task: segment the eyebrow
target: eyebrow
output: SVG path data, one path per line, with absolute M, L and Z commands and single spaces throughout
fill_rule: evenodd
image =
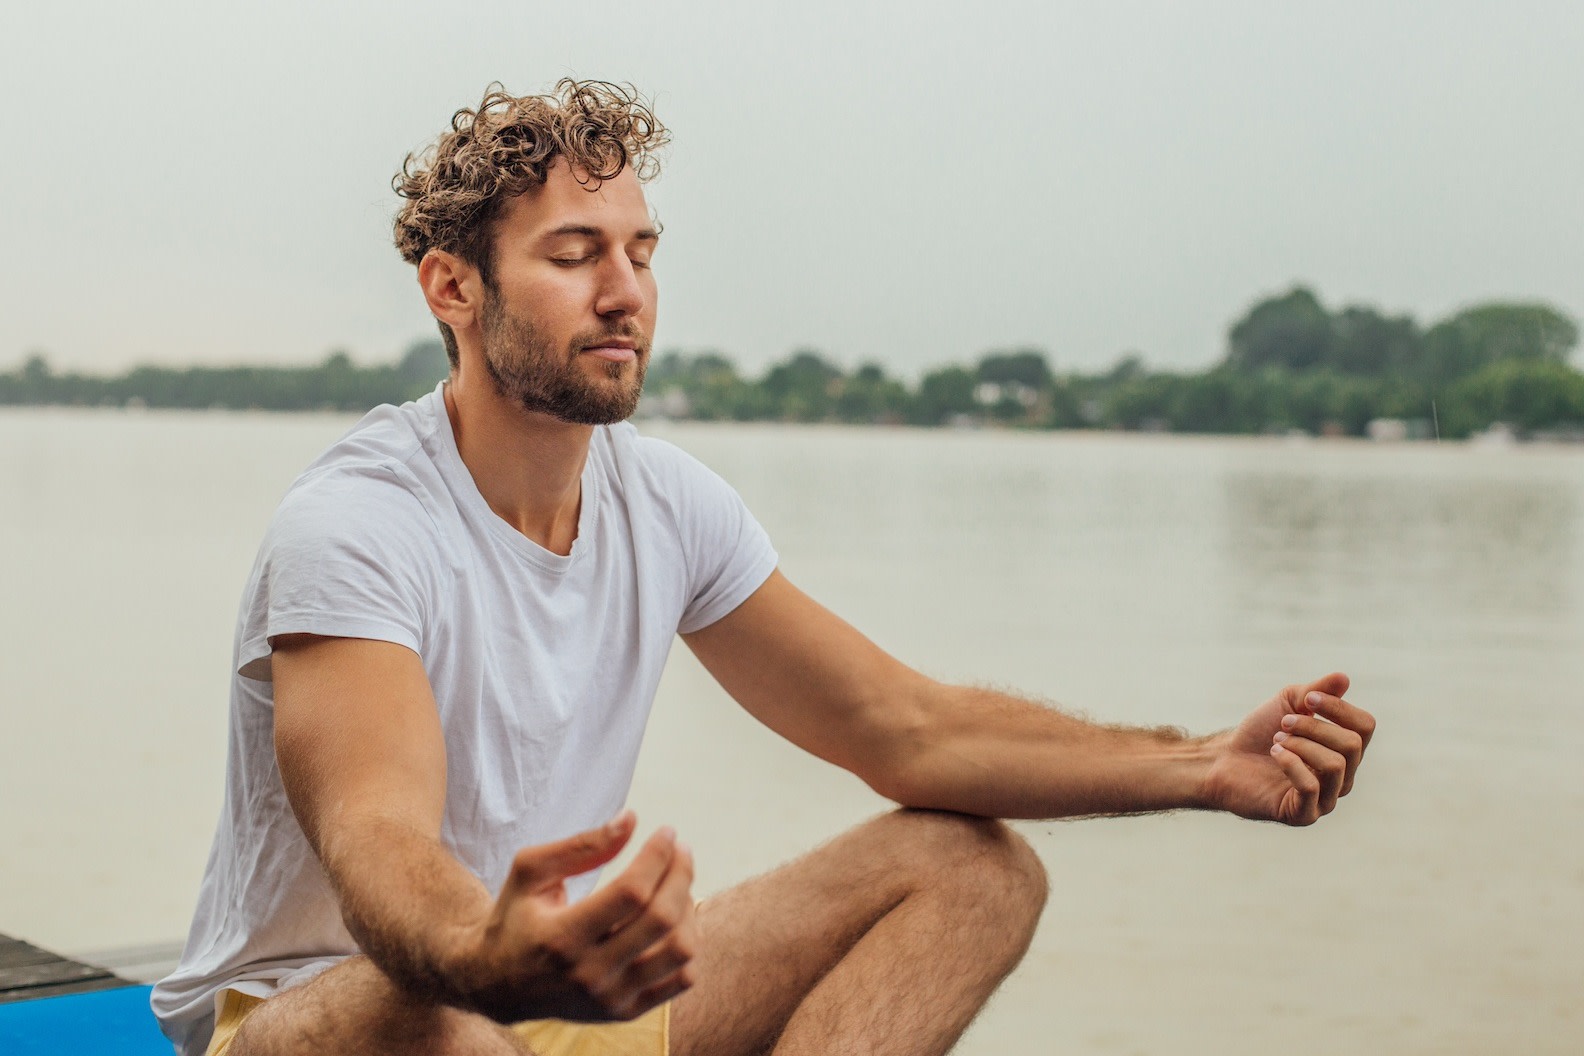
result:
M 600 228 L 591 225 L 567 224 L 547 232 L 543 237 L 547 238 L 561 236 L 578 236 L 592 238 L 599 238 L 605 236 L 605 231 Z M 635 233 L 634 241 L 658 241 L 659 233 L 655 228 L 644 228 Z

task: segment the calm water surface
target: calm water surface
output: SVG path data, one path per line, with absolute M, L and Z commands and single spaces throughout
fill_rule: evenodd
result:
M 1316 828 L 1295 831 L 1197 815 L 1022 826 L 1051 869 L 1053 896 L 1032 953 L 961 1047 L 963 1053 L 1574 1053 L 1584 1050 L 1584 840 L 1584 716 L 1584 451 L 1141 437 L 667 425 L 648 429 L 687 448 L 734 482 L 773 535 L 788 576 L 905 660 L 941 678 L 1008 685 L 1112 721 L 1224 727 L 1280 685 L 1342 668 L 1383 724 L 1355 794 Z M 293 475 L 352 422 L 344 417 L 50 411 L 0 411 L 0 930 L 68 950 L 167 940 L 183 935 L 222 791 L 227 672 L 236 603 L 265 521 Z M 682 650 L 664 680 L 632 798 L 645 828 L 671 822 L 698 850 L 701 892 L 744 879 L 885 806 L 854 779 L 797 753 L 738 712 Z

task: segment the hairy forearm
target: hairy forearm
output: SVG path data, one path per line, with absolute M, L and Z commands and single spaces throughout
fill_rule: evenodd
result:
M 491 910 L 491 894 L 439 841 L 402 820 L 375 816 L 348 820 L 334 836 L 320 839 L 320 855 L 338 896 L 347 928 L 361 949 L 384 972 L 402 987 L 431 999 L 454 1003 L 461 1002 L 469 984 L 460 968 L 476 944 Z
M 947 810 L 990 817 L 1040 819 L 1155 812 L 1204 806 L 1202 787 L 1212 757 L 1213 738 L 1192 738 L 1176 728 L 1132 728 L 1098 725 L 1041 704 L 989 690 L 935 684 L 925 690 L 914 711 L 915 719 L 896 739 L 886 777 L 878 789 L 907 806 Z

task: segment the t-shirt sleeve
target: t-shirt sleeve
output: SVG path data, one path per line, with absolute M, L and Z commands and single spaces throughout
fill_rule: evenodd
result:
M 237 671 L 250 678 L 268 680 L 272 638 L 299 633 L 389 641 L 422 653 L 425 625 L 436 597 L 439 550 L 429 515 L 417 497 L 392 475 L 370 470 L 355 474 L 333 474 L 292 490 L 275 514 L 257 560 L 237 658 Z
M 731 485 L 691 456 L 683 455 L 678 468 L 682 479 L 676 509 L 688 566 L 689 596 L 678 629 L 681 634 L 703 629 L 733 611 L 769 578 L 779 559 L 766 532 Z

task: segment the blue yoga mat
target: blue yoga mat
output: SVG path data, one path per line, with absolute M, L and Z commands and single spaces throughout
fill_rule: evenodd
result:
M 0 1004 L 0 1054 L 7 1056 L 172 1056 L 173 1048 L 158 1029 L 149 1006 L 150 986 L 129 986 L 109 990 Z

